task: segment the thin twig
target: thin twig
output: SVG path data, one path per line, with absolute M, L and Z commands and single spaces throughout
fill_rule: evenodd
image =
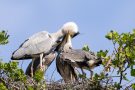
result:
M 51 76 L 50 82 L 51 80 L 52 82 L 52 78 L 54 74 L 54 73 L 56 70 L 56 68 L 55 68 Z
M 133 79 L 126 83 L 121 86 L 124 86 L 130 83 L 135 80 L 135 78 L 133 78 Z
M 120 79 L 119 84 L 121 85 L 122 82 L 123 72 L 122 70 L 120 73 Z

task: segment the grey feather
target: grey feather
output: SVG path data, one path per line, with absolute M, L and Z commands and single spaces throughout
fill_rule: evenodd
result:
M 52 40 L 53 39 L 49 37 L 49 33 L 45 31 L 41 31 L 43 32 L 40 32 L 36 34 L 35 34 L 32 36 L 19 47 L 20 48 L 16 50 L 13 54 L 13 58 L 11 59 L 20 59 L 24 57 L 25 56 L 29 56 L 30 58 L 30 56 L 42 53 L 48 53 L 52 50 L 52 46 L 56 43 Z
M 88 70 L 93 68 L 94 67 L 95 67 L 102 63 L 102 60 L 97 58 L 96 54 L 95 54 L 92 52 L 85 51 L 80 49 L 71 49 L 70 51 L 66 52 L 62 52 L 60 58 L 64 59 L 62 60 L 65 61 L 71 64 L 72 66 L 80 68 L 88 69 Z

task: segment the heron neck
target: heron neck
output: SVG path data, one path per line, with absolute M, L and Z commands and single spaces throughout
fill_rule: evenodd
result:
M 67 43 L 72 46 L 71 37 L 68 33 Z
M 66 44 L 65 44 L 63 49 L 64 49 L 65 52 L 70 50 L 70 48 L 72 48 L 71 36 L 68 34 L 67 37 Z
M 55 40 L 56 41 L 62 38 L 64 35 L 61 30 L 57 31 L 56 33 L 52 33 L 52 35 L 51 35 Z
M 72 44 L 71 37 L 68 33 L 67 37 L 67 41 L 65 45 L 66 46 L 72 47 Z

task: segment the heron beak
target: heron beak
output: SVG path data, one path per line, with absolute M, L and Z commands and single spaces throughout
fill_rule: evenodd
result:
M 76 33 L 71 37 L 73 38 L 80 34 L 80 32 L 78 32 Z

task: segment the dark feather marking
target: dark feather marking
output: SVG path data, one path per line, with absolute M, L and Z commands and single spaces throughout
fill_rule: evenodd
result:
M 102 60 L 97 60 L 95 64 L 96 66 L 100 66 L 98 65 L 102 64 Z
M 86 61 L 82 62 L 76 62 L 78 66 L 82 68 L 85 67 L 89 67 L 89 66 Z
M 31 59 L 33 57 L 30 55 L 24 55 L 23 57 L 19 58 L 14 58 L 12 55 L 11 60 L 22 60 L 27 59 Z
M 23 46 L 23 44 L 29 40 L 30 39 L 26 39 L 19 47 L 19 48 Z

